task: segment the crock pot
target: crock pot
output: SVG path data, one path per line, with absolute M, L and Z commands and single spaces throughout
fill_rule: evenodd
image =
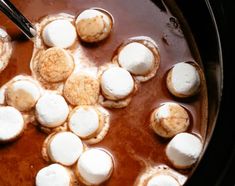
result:
M 231 75 L 231 71 L 228 70 L 230 66 L 228 64 L 230 59 L 230 50 L 227 45 L 229 38 L 228 30 L 227 30 L 229 22 L 227 18 L 231 16 L 228 13 L 230 5 L 232 8 L 232 0 L 224 2 L 221 0 L 212 0 L 214 1 L 204 0 L 188 1 L 182 0 L 175 0 L 184 17 L 187 21 L 195 39 L 203 63 L 207 81 L 209 104 L 209 116 L 207 136 L 206 146 L 208 147 L 204 153 L 204 155 L 195 172 L 185 185 L 192 186 L 208 186 L 219 185 L 228 186 L 232 185 L 235 160 L 234 161 L 235 151 L 235 146 L 233 143 L 233 136 L 234 128 L 231 121 L 232 116 L 228 110 L 228 101 L 232 103 L 230 99 L 232 94 L 230 91 L 229 85 L 224 80 L 224 74 L 226 79 L 232 80 Z

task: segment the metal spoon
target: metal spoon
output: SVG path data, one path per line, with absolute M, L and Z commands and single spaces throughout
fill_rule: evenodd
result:
M 20 29 L 29 39 L 33 38 L 36 34 L 36 31 L 34 27 L 20 12 L 9 0 L 0 0 L 0 10 L 9 18 L 17 25 Z

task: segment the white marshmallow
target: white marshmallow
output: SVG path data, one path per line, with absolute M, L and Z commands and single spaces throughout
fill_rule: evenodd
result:
M 169 175 L 160 174 L 158 175 L 157 175 L 153 177 L 148 181 L 147 186 L 180 186 L 180 185 L 176 179 Z
M 187 96 L 187 95 L 189 96 L 195 93 L 199 89 L 200 85 L 200 76 L 197 70 L 194 66 L 187 63 L 179 63 L 175 65 L 172 70 L 171 85 L 172 85 L 174 90 L 176 93 L 177 94 L 182 94 Z
M 82 108 L 84 107 L 79 107 L 73 111 L 69 119 L 68 123 L 70 130 L 80 137 L 83 138 L 89 137 L 90 136 L 96 132 L 99 128 L 99 116 L 96 110 L 92 107 Z
M 0 28 L 0 37 L 4 38 L 4 37 L 8 36 L 7 32 L 4 30 Z
M 69 174 L 68 170 L 67 170 L 62 166 L 58 164 L 53 164 L 48 166 L 44 168 L 43 168 L 37 173 L 36 178 L 36 186 L 70 186 L 71 184 L 71 177 Z
M 69 47 L 75 42 L 76 38 L 76 30 L 75 28 L 70 21 L 61 19 L 59 19 L 54 21 L 53 21 L 46 25 L 42 33 L 43 40 L 47 46 L 54 47 L 67 48 Z
M 4 107 L 0 107 L 0 142 L 9 141 L 14 139 L 20 135 L 23 131 L 24 127 L 24 122 L 22 114 L 16 109 L 13 107 L 6 106 L 8 107 L 2 106 Z
M 182 133 L 178 134 L 171 140 L 167 146 L 166 150 L 166 154 L 168 158 L 172 163 L 175 167 L 180 168 L 188 168 L 194 164 L 197 160 L 202 150 L 202 145 L 203 147 L 201 140 L 197 137 L 191 134 L 187 133 Z
M 65 121 L 66 120 L 69 113 L 69 108 L 65 100 L 62 96 L 55 94 L 49 93 L 44 95 L 38 100 L 38 101 L 36 105 L 36 115 L 37 119 L 41 125 L 50 128 L 56 127 L 62 125 Z
M 115 100 L 122 99 L 126 97 L 133 91 L 134 87 L 134 81 L 132 77 L 129 72 L 122 68 L 116 67 L 112 67 L 108 69 L 102 74 L 101 81 L 101 87 L 105 97 L 109 99 Z
M 95 42 L 100 41 L 104 39 L 110 34 L 112 26 L 112 21 L 111 17 L 108 16 L 108 12 L 107 14 L 102 12 L 101 10 L 95 9 L 87 9 L 80 13 L 76 20 L 77 30 L 78 33 L 82 40 L 86 41 L 87 42 Z
M 179 186 L 183 186 L 188 178 L 188 175 L 184 175 L 179 172 L 178 170 L 174 170 L 168 166 L 164 164 L 158 164 L 160 165 L 152 166 L 147 166 L 144 172 L 142 172 L 136 181 L 134 185 L 139 186 Z
M 21 111 L 27 111 L 34 107 L 40 96 L 41 95 L 40 90 L 36 84 L 27 80 L 18 80 L 20 81 L 16 81 L 9 85 L 7 89 L 6 90 L 6 94 L 7 100 L 6 98 L 7 104 L 8 104 L 16 108 Z
M 77 160 L 83 151 L 83 145 L 79 137 L 78 137 L 74 134 L 71 132 L 61 132 L 54 135 L 48 145 L 48 154 L 50 158 L 52 161 L 60 163 L 67 166 L 73 165 Z
M 145 75 L 149 73 L 150 73 L 154 66 L 154 56 L 152 51 L 144 45 L 140 43 L 136 42 L 132 42 L 134 43 L 127 44 L 120 52 L 118 56 L 118 61 L 121 66 L 133 74 L 138 75 Z
M 79 175 L 85 182 L 89 184 L 96 185 L 100 184 L 108 179 L 111 175 L 113 168 L 113 163 L 112 159 L 110 155 L 104 151 L 100 149 L 93 148 L 86 151 L 81 155 L 77 163 L 77 171 Z

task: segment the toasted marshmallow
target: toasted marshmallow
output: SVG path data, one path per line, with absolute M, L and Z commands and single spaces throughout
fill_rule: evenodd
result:
M 112 67 L 104 71 L 101 77 L 101 86 L 103 94 L 107 99 L 114 100 L 118 100 L 126 98 L 129 95 L 133 92 L 134 88 L 134 81 L 132 77 L 128 71 L 122 68 L 116 67 Z
M 96 185 L 100 184 L 105 181 L 108 180 L 112 173 L 113 169 L 113 163 L 112 158 L 109 154 L 102 150 L 100 149 L 94 148 L 86 151 L 81 155 L 77 163 L 76 172 L 77 170 L 78 177 L 82 182 L 88 185 Z
M 41 76 L 45 81 L 55 83 L 53 82 L 58 82 L 66 80 L 72 72 L 74 68 L 74 61 L 72 57 L 69 53 L 69 52 L 63 49 L 55 47 L 48 49 L 44 52 L 41 55 L 39 59 L 38 66 L 38 71 Z
M 97 9 L 89 9 L 84 11 L 77 17 L 76 22 L 76 24 L 77 32 L 81 39 L 86 42 L 97 42 L 102 40 L 106 38 L 110 34 L 113 24 L 111 16 L 105 11 Z
M 182 132 L 186 131 L 189 125 L 189 116 L 187 112 L 183 107 L 178 104 L 169 102 L 164 104 L 158 108 L 152 113 L 151 118 L 151 126 L 156 133 L 162 137 L 169 138 L 170 138 L 181 132 Z
M 69 103 L 73 105 L 93 105 L 97 103 L 99 95 L 100 88 L 99 81 L 95 78 L 87 74 L 82 74 L 76 73 L 72 75 L 71 75 L 66 82 L 63 90 L 64 96 Z
M 39 87 L 34 83 L 28 80 L 19 80 L 11 83 L 7 88 L 5 93 L 6 95 L 6 100 L 7 104 L 16 108 L 20 111 L 28 111 L 34 107 L 40 96 L 41 95 Z
M 78 137 L 74 134 L 71 132 L 60 132 L 56 134 L 52 136 L 52 137 L 49 141 L 47 148 L 48 155 L 51 161 L 56 162 L 66 166 L 70 166 L 74 164 L 77 160 L 83 151 L 83 144 L 79 137 Z
M 69 113 L 69 108 L 66 102 L 62 96 L 56 94 L 50 93 L 43 95 L 38 101 L 36 105 L 36 117 L 40 124 L 44 126 L 44 127 L 53 128 L 62 125 L 66 120 Z
M 96 107 L 86 106 L 79 106 L 73 110 L 69 117 L 68 125 L 71 131 L 75 133 L 77 135 L 82 138 L 89 138 L 94 136 L 100 129 L 103 124 L 101 120 L 100 122 L 100 117 L 98 112 L 99 111 L 94 108 Z
M 147 74 L 153 69 L 154 65 L 154 56 L 151 50 L 144 45 L 140 43 L 136 42 L 132 42 L 132 43 L 127 44 L 120 52 L 118 55 L 118 61 L 121 67 L 125 68 L 126 70 L 135 75 L 145 75 Z
M 168 158 L 171 162 L 176 168 L 180 168 L 182 169 L 191 167 L 197 160 L 202 150 L 202 145 L 203 147 L 201 140 L 197 137 L 191 134 L 187 133 L 182 133 L 178 134 L 171 140 L 167 146 L 166 150 L 166 154 Z
M 70 21 L 61 19 L 59 19 L 51 22 L 45 26 L 42 32 L 42 37 L 45 44 L 50 47 L 54 47 L 67 48 L 71 46 L 72 46 L 75 41 L 77 36 L 75 27 L 74 27 Z
M 58 164 L 53 164 L 48 166 L 44 168 L 43 168 L 37 173 L 36 178 L 36 186 L 70 186 L 71 184 L 71 177 L 67 169 L 62 166 Z
M 159 174 L 160 175 L 156 175 L 151 178 L 148 182 L 146 186 L 180 186 L 179 182 L 176 179 L 169 175 Z
M 8 35 L 6 31 L 1 28 L 0 29 L 0 73 L 5 69 L 9 62 L 10 56 L 11 58 L 12 50 L 12 45 L 10 41 L 10 37 Z
M 199 91 L 200 85 L 200 75 L 196 67 L 190 64 L 182 62 L 175 65 L 168 74 L 167 79 L 167 86 L 170 92 L 174 95 L 178 97 L 189 97 L 194 95 Z
M 16 109 L 14 107 L 6 106 L 2 106 L 4 107 L 0 107 L 0 142 L 6 142 L 11 141 L 15 139 L 23 132 L 24 128 L 24 122 L 22 114 Z

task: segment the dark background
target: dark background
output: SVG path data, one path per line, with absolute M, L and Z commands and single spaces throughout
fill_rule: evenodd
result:
M 235 21 L 235 0 L 210 0 L 210 3 L 213 10 L 218 27 L 221 40 L 222 49 L 223 57 L 224 79 L 224 84 L 222 100 L 217 124 L 212 137 L 211 141 L 201 162 L 198 168 L 192 178 L 187 184 L 187 186 L 235 186 L 235 124 L 234 120 L 235 118 L 234 95 L 235 79 L 234 58 L 235 54 L 234 39 L 235 31 L 234 27 Z M 200 9 L 200 0 L 195 0 L 193 7 L 198 10 L 199 19 L 206 19 L 203 16 L 203 11 L 207 11 Z M 207 30 L 207 25 L 201 25 L 202 29 Z M 206 47 L 214 47 L 209 44 L 206 44 Z

